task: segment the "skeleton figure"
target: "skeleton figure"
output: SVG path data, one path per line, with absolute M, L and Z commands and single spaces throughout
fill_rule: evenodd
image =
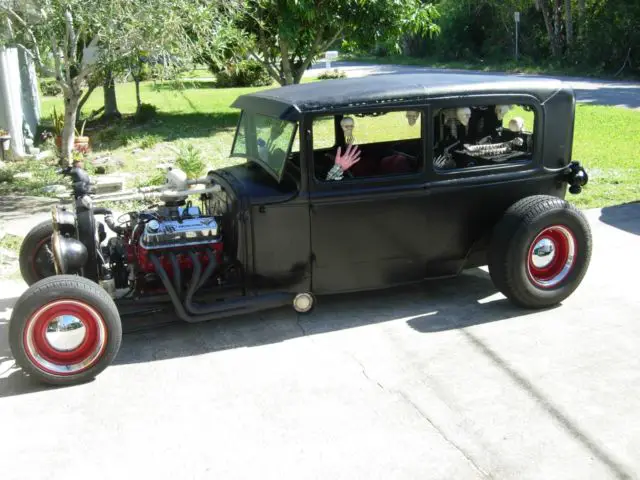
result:
M 353 135 L 353 131 L 355 127 L 355 123 L 352 117 L 346 117 L 341 120 L 340 124 L 345 136 L 345 140 L 348 145 L 355 143 L 355 138 Z
M 468 127 L 469 122 L 471 115 L 471 110 L 467 107 L 462 108 L 454 109 L 448 109 L 443 111 L 444 118 L 443 125 L 447 125 L 453 138 L 458 138 L 457 130 L 458 122 L 466 128 Z
M 415 125 L 420 115 L 420 112 L 412 111 L 407 111 L 406 113 L 406 117 L 408 121 L 408 124 L 411 126 Z
M 513 107 L 512 105 L 496 105 L 495 110 L 498 120 L 502 121 L 504 117 Z

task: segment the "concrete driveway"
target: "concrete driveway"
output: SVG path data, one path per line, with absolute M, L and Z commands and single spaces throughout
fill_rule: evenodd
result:
M 640 204 L 586 211 L 595 235 L 592 265 L 581 287 L 561 307 L 539 312 L 516 309 L 496 292 L 487 273 L 479 268 L 457 279 L 379 293 L 359 294 L 322 299 L 313 315 L 298 318 L 289 308 L 201 325 L 178 324 L 126 334 L 117 362 L 90 384 L 59 389 L 41 388 L 11 366 L 6 321 L 23 284 L 3 280 L 0 285 L 0 452 L 2 479 L 236 478 L 355 479 L 599 479 L 640 478 L 640 299 L 637 276 L 640 266 Z
M 601 105 L 617 106 L 640 110 L 640 82 L 633 82 L 547 75 L 543 76 L 560 79 L 571 85 L 575 92 L 578 102 Z M 454 72 L 465 74 L 504 75 L 497 72 L 486 72 L 456 69 L 445 69 L 415 66 L 395 65 L 384 65 L 360 62 L 341 61 L 332 63 L 330 70 L 337 68 L 344 72 L 350 77 L 354 77 L 398 73 L 412 73 L 431 72 L 435 73 Z M 312 77 L 318 75 L 326 70 L 324 62 L 317 62 L 305 74 Z M 529 76 L 524 74 L 513 74 L 521 76 Z

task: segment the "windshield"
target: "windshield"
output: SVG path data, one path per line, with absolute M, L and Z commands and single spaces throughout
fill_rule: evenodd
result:
M 241 117 L 232 149 L 231 156 L 245 157 L 258 162 L 280 181 L 286 161 L 296 130 L 296 123 L 282 120 L 275 118 L 243 111 Z

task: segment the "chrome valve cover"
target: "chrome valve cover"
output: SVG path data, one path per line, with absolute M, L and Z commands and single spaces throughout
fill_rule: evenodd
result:
M 215 219 L 211 217 L 200 217 L 179 220 L 168 220 L 164 221 L 150 220 L 146 225 L 140 240 L 140 246 L 148 250 L 189 245 L 210 244 L 218 241 L 218 225 Z

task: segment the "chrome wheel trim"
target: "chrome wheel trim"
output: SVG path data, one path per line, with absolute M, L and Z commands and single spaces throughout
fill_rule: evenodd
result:
M 80 373 L 93 365 L 102 355 L 106 347 L 107 339 L 107 330 L 104 321 L 96 310 L 83 302 L 72 300 L 60 300 L 43 306 L 28 320 L 24 335 L 24 347 L 27 355 L 38 369 L 50 374 L 66 376 Z M 72 354 L 73 350 L 64 351 L 54 348 L 46 337 L 46 332 L 44 336 L 36 339 L 39 334 L 39 320 L 52 309 L 63 307 L 67 305 L 81 309 L 86 315 L 86 319 L 80 319 L 75 315 L 71 315 L 80 320 L 84 328 L 92 331 L 96 339 L 91 339 L 93 344 L 85 356 L 78 360 L 68 363 L 59 362 L 46 358 L 46 348 L 38 347 L 44 342 L 55 353 L 59 353 L 61 357 L 66 354 Z M 87 323 L 92 321 L 93 325 L 89 328 Z M 50 319 L 47 323 L 47 328 L 52 323 Z M 67 315 L 59 315 L 54 318 Z M 83 342 L 86 338 L 86 333 Z
M 541 239 L 533 246 L 533 250 L 531 256 L 531 262 L 536 268 L 540 269 L 548 267 L 554 259 L 556 252 L 556 247 L 554 242 L 550 239 L 545 237 Z
M 309 293 L 301 293 L 296 295 L 293 301 L 293 307 L 296 312 L 301 313 L 305 313 L 311 310 L 313 306 L 314 302 L 313 296 Z
M 81 319 L 73 315 L 61 315 L 49 321 L 45 334 L 45 338 L 48 344 L 55 350 L 63 352 L 77 349 L 82 343 L 86 337 L 87 331 L 86 327 Z
M 565 280 L 573 268 L 575 264 L 577 245 L 576 239 L 571 230 L 564 226 L 558 225 L 554 225 L 544 229 L 535 238 L 530 248 L 527 261 L 527 268 L 530 280 L 537 286 L 546 289 L 555 287 Z M 553 254 L 551 259 L 545 263 L 543 268 L 536 266 L 534 262 L 534 257 L 545 257 L 540 250 L 536 252 L 536 247 L 548 245 L 546 239 L 552 243 Z M 552 276 L 544 275 L 545 271 L 552 272 Z

